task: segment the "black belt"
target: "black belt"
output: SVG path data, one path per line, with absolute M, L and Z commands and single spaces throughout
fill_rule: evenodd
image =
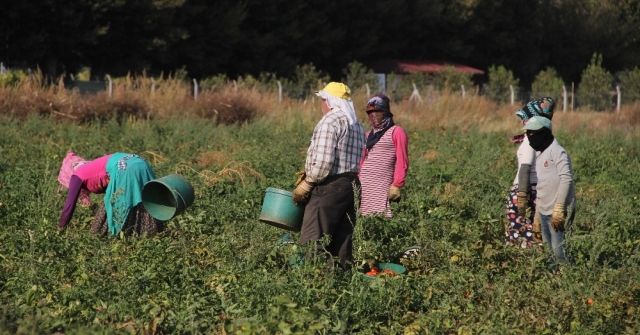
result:
M 331 175 L 331 177 L 354 177 L 358 176 L 358 173 L 354 172 L 347 172 L 345 173 L 338 174 L 334 175 Z
M 332 175 L 327 176 L 323 182 L 319 184 L 325 184 L 332 181 L 337 180 L 337 179 L 346 177 L 347 178 L 356 178 L 358 175 L 358 173 L 352 172 L 346 172 L 348 173 L 344 173 Z

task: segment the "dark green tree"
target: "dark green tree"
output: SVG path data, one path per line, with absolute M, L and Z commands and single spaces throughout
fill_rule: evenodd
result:
M 488 73 L 489 79 L 486 94 L 492 100 L 499 103 L 508 103 L 511 99 L 511 88 L 514 92 L 514 103 L 518 102 L 519 83 L 519 79 L 515 78 L 513 73 L 511 70 L 507 70 L 504 66 L 500 65 L 501 66 L 490 66 Z
M 625 103 L 632 103 L 640 101 L 640 68 L 635 66 L 633 70 L 627 70 L 623 71 L 618 75 L 619 79 L 619 84 L 621 92 L 622 102 Z
M 594 53 L 590 63 L 583 72 L 577 93 L 578 102 L 580 105 L 587 106 L 592 109 L 598 111 L 610 110 L 613 106 L 613 99 L 611 93 L 611 88 L 613 80 L 611 73 L 602 67 L 602 60 L 603 58 L 601 54 Z
M 564 85 L 562 79 L 558 77 L 557 71 L 553 68 L 549 67 L 542 71 L 537 74 L 531 88 L 532 88 L 532 98 L 537 98 L 547 96 L 551 97 L 557 101 L 559 101 L 562 95 L 562 89 Z
M 14 0 L 2 4 L 2 19 L 0 19 L 0 59 L 11 64 L 40 68 L 51 78 L 57 77 L 61 72 L 72 69 L 87 61 L 87 55 L 86 50 L 98 43 L 97 37 L 104 32 L 106 27 L 102 24 L 100 18 L 104 5 L 104 1 L 94 0 L 73 0 L 62 2 L 47 0 L 35 2 Z

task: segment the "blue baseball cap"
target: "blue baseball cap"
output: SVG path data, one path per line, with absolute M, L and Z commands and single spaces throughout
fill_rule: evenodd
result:
M 550 130 L 552 130 L 552 125 L 551 120 L 545 117 L 539 116 L 534 116 L 529 119 L 525 124 L 525 126 L 521 129 L 526 130 L 537 130 L 541 129 L 545 127 L 549 129 Z

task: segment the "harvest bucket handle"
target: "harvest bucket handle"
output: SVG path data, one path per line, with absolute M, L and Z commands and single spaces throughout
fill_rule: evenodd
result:
M 186 206 L 187 206 L 186 202 L 183 197 L 177 189 L 172 189 L 173 193 L 177 194 L 180 198 L 183 204 L 183 211 L 186 210 Z

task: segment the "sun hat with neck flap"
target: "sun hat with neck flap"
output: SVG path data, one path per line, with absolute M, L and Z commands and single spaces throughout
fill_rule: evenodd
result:
M 351 100 L 351 92 L 348 86 L 342 83 L 336 82 L 330 82 L 321 90 L 316 93 L 317 96 L 319 92 L 324 92 L 338 98 L 346 100 Z
M 328 108 L 339 108 L 345 112 L 349 119 L 349 124 L 352 125 L 356 123 L 357 119 L 354 106 L 351 97 L 351 91 L 347 85 L 337 82 L 329 82 L 322 90 L 315 92 L 317 96 L 326 101 Z

